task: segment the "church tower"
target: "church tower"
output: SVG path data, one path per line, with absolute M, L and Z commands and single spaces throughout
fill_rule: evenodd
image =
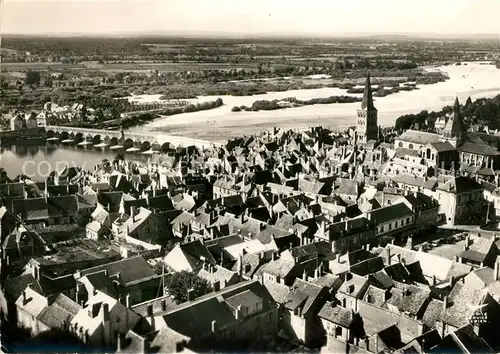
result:
M 378 112 L 373 103 L 372 91 L 369 72 L 367 75 L 363 98 L 361 105 L 361 109 L 357 110 L 357 131 L 358 141 L 361 143 L 365 143 L 370 140 L 378 140 Z
M 460 143 L 461 143 L 464 131 L 464 125 L 462 121 L 462 118 L 460 110 L 460 104 L 457 96 L 453 108 L 453 114 L 448 120 L 443 131 L 443 137 L 452 145 L 456 148 Z

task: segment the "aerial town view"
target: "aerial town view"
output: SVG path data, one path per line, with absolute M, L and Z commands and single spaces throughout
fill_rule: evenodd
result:
M 196 0 L 50 1 L 4 0 L 0 5 L 0 340 L 2 353 L 405 353 L 500 353 L 500 26 L 500 0 L 372 1 Z

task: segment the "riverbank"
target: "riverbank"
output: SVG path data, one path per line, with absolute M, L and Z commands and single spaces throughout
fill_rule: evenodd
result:
M 356 121 L 356 111 L 359 107 L 359 102 L 340 104 L 318 104 L 290 109 L 284 108 L 270 111 L 250 112 L 231 112 L 232 107 L 245 105 L 249 107 L 257 100 L 281 100 L 288 97 L 295 97 L 300 100 L 306 100 L 346 94 L 346 89 L 333 88 L 294 90 L 283 92 L 268 92 L 262 95 L 242 96 L 221 96 L 225 105 L 216 109 L 199 113 L 188 113 L 156 120 L 143 126 L 132 128 L 133 132 L 148 134 L 159 132 L 220 142 L 241 135 L 242 130 L 247 134 L 257 133 L 262 130 L 270 129 L 274 126 L 286 129 L 303 129 L 316 125 L 334 128 L 352 126 Z M 446 73 L 451 79 L 432 85 L 422 85 L 416 84 L 417 90 L 403 91 L 396 94 L 375 98 L 375 104 L 379 112 L 379 124 L 383 126 L 394 126 L 396 119 L 406 114 L 417 114 L 423 110 L 438 111 L 444 106 L 452 104 L 456 96 L 464 103 L 470 95 L 472 99 L 492 97 L 500 93 L 500 71 L 493 65 L 486 65 L 481 62 L 474 62 L 467 65 L 431 67 L 425 69 L 429 71 Z M 142 102 L 158 100 L 159 95 L 143 96 L 136 98 Z M 218 96 L 200 96 L 195 102 L 213 101 Z M 351 94 L 360 98 L 362 94 Z

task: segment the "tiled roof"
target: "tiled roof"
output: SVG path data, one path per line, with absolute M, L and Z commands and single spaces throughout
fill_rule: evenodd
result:
M 299 307 L 301 315 L 307 315 L 310 310 L 317 309 L 317 305 L 322 305 L 317 302 L 326 301 L 323 295 L 328 292 L 324 287 L 299 279 L 295 279 L 285 302 L 285 306 L 287 309 L 294 310 Z M 312 314 L 316 316 L 316 313 Z
M 450 304 L 442 316 L 444 322 L 454 327 L 461 327 L 469 323 L 471 316 L 474 314 L 478 307 L 482 302 L 483 298 L 483 294 L 481 290 L 472 288 L 465 285 L 458 281 L 454 286 L 449 295 L 448 300 Z
M 52 304 L 47 307 L 38 315 L 37 319 L 44 324 L 50 328 L 63 328 L 64 324 L 69 324 L 73 318 L 78 312 L 81 308 L 78 304 L 63 294 L 59 294 L 56 298 Z

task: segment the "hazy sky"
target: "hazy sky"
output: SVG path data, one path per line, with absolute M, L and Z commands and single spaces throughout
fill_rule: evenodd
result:
M 133 31 L 177 33 L 190 32 L 266 33 L 271 32 L 288 33 L 337 34 L 357 32 L 382 33 L 500 33 L 500 0 L 30 0 L 0 0 L 2 5 L 0 23 L 2 33 L 112 33 Z

